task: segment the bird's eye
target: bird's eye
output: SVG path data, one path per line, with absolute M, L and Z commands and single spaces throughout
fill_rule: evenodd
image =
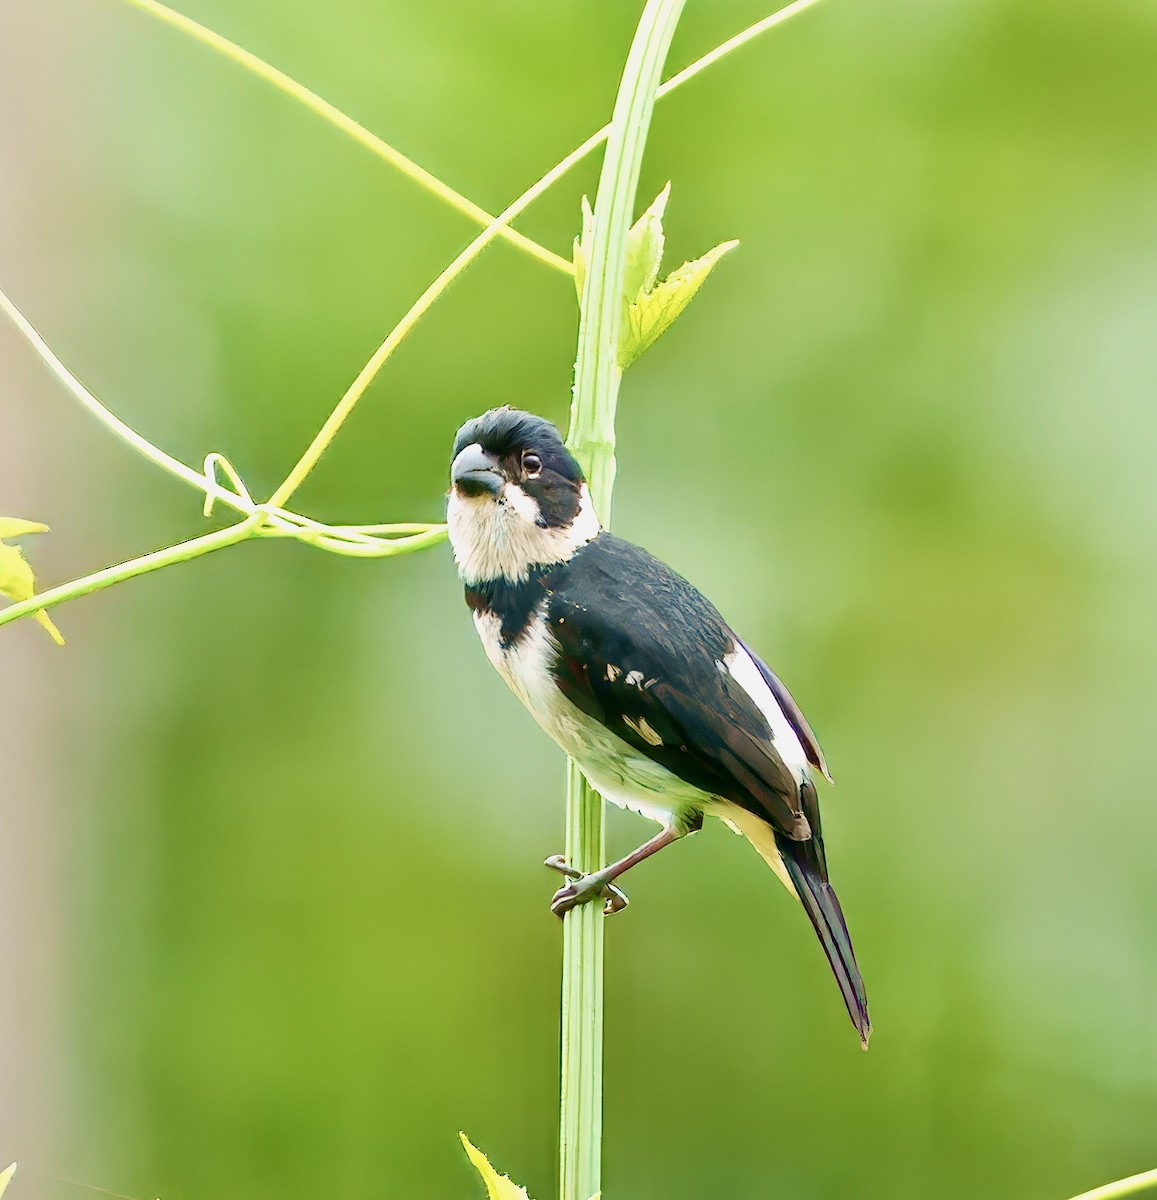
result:
M 522 466 L 526 477 L 532 479 L 538 477 L 542 469 L 542 463 L 541 459 L 538 455 L 527 452 L 522 456 Z

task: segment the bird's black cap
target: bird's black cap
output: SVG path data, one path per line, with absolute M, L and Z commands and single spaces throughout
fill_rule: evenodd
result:
M 476 444 L 499 462 L 516 457 L 526 451 L 532 451 L 541 457 L 546 468 L 563 479 L 576 484 L 583 482 L 583 474 L 576 461 L 566 448 L 561 434 L 551 422 L 534 414 L 506 406 L 493 409 L 465 423 L 456 434 L 452 457 L 456 458 L 465 447 Z

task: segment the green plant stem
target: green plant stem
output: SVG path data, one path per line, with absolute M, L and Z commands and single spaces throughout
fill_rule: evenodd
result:
M 0 308 L 28 342 L 53 374 L 80 403 L 87 410 L 113 434 L 163 470 L 205 491 L 206 480 L 196 470 L 158 448 L 117 417 L 96 398 L 63 363 L 32 324 L 4 292 L 0 289 Z M 227 503 L 231 502 L 222 488 L 218 498 Z
M 1107 1184 L 1073 1197 L 1072 1200 L 1119 1200 L 1124 1197 L 1132 1196 L 1151 1187 L 1157 1187 L 1157 1169 L 1155 1169 Z
M 292 536 L 332 552 L 365 557 L 381 557 L 410 552 L 445 539 L 444 526 L 325 526 L 281 507 L 314 466 L 385 361 L 431 304 L 490 242 L 508 232 L 509 223 L 610 136 L 610 124 L 592 135 L 503 211 L 474 240 L 427 289 L 370 360 L 269 504 L 256 505 L 227 461 L 219 454 L 210 454 L 201 473 L 151 443 L 108 409 L 76 378 L 6 295 L 0 290 L 0 307 L 61 383 L 109 431 L 158 467 L 249 518 L 234 528 L 249 528 L 252 536 Z M 154 0 L 125 1 L 184 32 L 274 85 L 453 204 L 461 198 L 468 214 L 482 221 L 487 214 L 413 164 L 333 106 L 249 52 Z M 225 531 L 187 542 L 56 587 L 0 612 L 0 625 L 123 580 L 234 543 L 232 539 L 220 541 Z M 611 441 L 606 443 L 607 421 L 579 404 L 577 389 L 575 415 L 583 420 L 580 454 L 587 456 L 593 494 L 605 521 L 609 521 L 614 468 L 613 445 L 613 398 L 609 409 Z M 753 38 L 820 1 L 798 0 L 742 31 L 680 71 L 658 89 L 656 96 L 666 95 Z M 237 491 L 219 485 L 215 472 L 220 467 Z M 385 541 L 372 536 L 380 531 L 407 535 Z M 590 842 L 592 857 L 602 860 L 601 843 Z
M 348 557 L 373 558 L 385 558 L 411 553 L 434 546 L 447 539 L 447 527 L 443 524 L 427 526 L 419 532 L 408 535 L 383 539 L 368 538 L 364 541 L 350 541 L 346 537 L 316 536 L 301 539 L 328 551 Z
M 662 98 L 707 68 L 767 31 L 820 2 L 820 0 L 796 0 L 734 35 L 674 75 L 660 86 L 657 96 Z
M 381 344 L 347 390 L 298 462 L 271 498 L 271 506 L 284 505 L 314 468 L 387 360 L 438 298 L 498 235 L 501 229 L 528 207 L 600 143 L 602 139 L 590 139 L 560 162 L 513 202 L 454 259 L 425 290 Z
M 508 224 L 605 141 L 611 129 L 608 124 L 591 136 L 528 189 L 490 223 L 419 298 L 360 373 L 292 473 L 267 509 L 272 517 L 284 515 L 278 511 L 319 458 L 385 361 L 436 299 L 494 239 L 508 232 Z M 113 434 L 163 469 L 247 516 L 254 510 L 245 497 L 217 486 L 207 470 L 205 475 L 158 448 L 118 418 L 79 382 L 7 296 L 0 290 L 0 306 L 64 386 Z M 194 21 L 152 0 L 125 0 L 136 7 L 186 33 L 282 90 L 341 130 L 397 165 L 410 162 L 333 106 L 254 55 Z M 743 30 L 679 72 L 660 87 L 657 94 L 663 97 L 763 32 L 820 1 L 798 0 Z M 453 192 L 427 173 L 422 172 L 436 193 Z
M 188 17 L 154 0 L 124 0 L 124 2 L 198 41 L 243 67 L 331 124 L 456 210 L 482 226 L 490 225 L 494 219 L 488 212 L 437 178 L 333 105 L 264 60 Z M 502 228 L 501 236 L 545 264 L 565 274 L 573 274 L 573 266 L 570 262 L 511 228 Z
M 484 227 L 495 222 L 488 212 L 420 166 L 331 103 L 252 52 L 156 0 L 124 0 L 129 5 L 205 45 L 293 99 L 455 209 Z M 798 0 L 735 35 L 662 84 L 658 96 L 664 96 L 734 50 L 820 0 Z M 505 224 L 497 234 L 547 265 L 565 274 L 572 274 L 574 265 Z M 587 152 L 603 142 L 609 131 L 608 125 L 585 144 Z
M 179 543 L 47 590 L 26 601 L 22 601 L 0 611 L 0 626 L 75 598 L 105 589 L 113 585 L 168 566 L 191 560 L 260 535 L 259 525 L 261 518 L 258 514 L 228 528 Z
M 560 1114 L 559 1159 L 561 1200 L 586 1200 L 600 1192 L 603 1097 L 604 983 L 604 915 L 600 903 L 583 903 L 564 916 L 560 1022 Z M 604 801 L 587 783 L 574 761 L 568 760 L 565 829 L 565 851 L 568 861 L 582 871 L 595 871 L 606 862 Z
M 334 408 L 313 441 L 271 498 L 271 506 L 284 505 L 314 468 L 387 360 L 438 298 L 506 227 L 560 179 L 611 136 L 613 121 L 590 137 L 518 197 L 483 230 L 428 287 L 379 346 Z M 704 69 L 764 31 L 819 1 L 798 0 L 794 4 L 742 31 L 680 72 L 649 97 L 649 110 L 657 96 L 667 94 L 688 81 Z M 590 430 L 592 441 L 599 441 L 600 431 Z M 607 469 L 613 481 L 613 457 Z M 609 519 L 609 494 L 605 516 Z
M 154 445 L 115 415 L 69 370 L 19 308 L 0 289 L 0 308 L 60 383 L 94 417 L 116 437 L 163 470 L 202 492 L 206 498 L 205 515 L 210 515 L 213 505 L 221 502 L 246 517 L 261 514 L 272 530 L 319 545 L 333 552 L 365 557 L 383 557 L 413 549 L 409 539 L 417 535 L 431 535 L 424 544 L 433 544 L 446 536 L 444 524 L 418 523 L 331 526 L 278 507 L 263 506 L 254 501 L 235 469 L 223 455 L 215 452 L 207 455 L 202 473 Z M 379 533 L 410 536 L 385 542 L 371 535 Z M 218 470 L 226 477 L 233 489 L 222 486 L 217 479 Z
M 349 533 L 338 536 L 313 533 L 307 528 L 286 528 L 280 523 L 274 524 L 259 508 L 251 517 L 224 530 L 179 543 L 40 592 L 30 598 L 0 610 L 0 626 L 71 600 L 168 566 L 187 561 L 246 540 L 271 537 L 294 538 L 347 557 L 384 558 L 416 552 L 444 541 L 447 536 L 446 525 L 403 525 L 399 531 L 413 531 L 390 539 L 367 538 L 364 542 L 346 540 Z
M 617 98 L 596 198 L 589 263 L 582 296 L 574 395 L 568 443 L 586 472 L 594 504 L 605 526 L 610 525 L 615 465 L 615 417 L 621 370 L 618 364 L 618 345 L 622 314 L 627 235 L 631 225 L 640 170 L 663 61 L 683 4 L 670 3 L 662 5 L 648 4 L 634 41 Z
M 596 198 L 589 262 L 582 295 L 569 444 L 587 475 L 593 502 L 605 525 L 609 525 L 615 472 L 615 414 L 621 374 L 618 359 L 626 249 L 645 144 L 662 67 L 685 0 L 648 0 L 634 37 L 616 99 Z M 604 964 L 603 912 L 598 904 L 582 904 L 564 917 L 561 1024 L 560 1200 L 587 1200 L 601 1190 Z M 584 873 L 599 869 L 605 862 L 604 803 L 571 761 L 569 765 L 565 852 L 570 863 Z

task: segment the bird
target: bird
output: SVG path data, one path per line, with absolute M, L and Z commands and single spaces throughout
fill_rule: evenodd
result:
M 550 909 L 560 916 L 581 903 L 602 899 L 607 915 L 622 911 L 628 900 L 616 881 L 630 868 L 717 817 L 746 838 L 803 907 L 817 935 L 865 1050 L 871 1029 L 865 988 L 838 898 L 829 880 L 814 776 L 831 777 L 816 737 L 784 684 L 733 630 L 705 596 L 661 560 L 601 527 L 581 468 L 552 422 L 526 411 L 503 405 L 462 424 L 454 439 L 447 506 L 448 535 L 476 629 L 491 665 L 603 798 L 658 822 L 661 831 L 622 859 L 584 876 L 558 855 L 546 860 L 568 880 L 554 895 Z

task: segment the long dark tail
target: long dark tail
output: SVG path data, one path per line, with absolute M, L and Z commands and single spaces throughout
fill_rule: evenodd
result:
M 852 1022 L 859 1034 L 863 1047 L 867 1049 L 871 1028 L 864 985 L 855 957 L 846 923 L 836 893 L 827 880 L 823 857 L 822 844 L 817 846 L 817 839 L 798 843 L 776 833 L 775 838 L 783 864 L 802 904 L 815 929 L 839 986 Z

